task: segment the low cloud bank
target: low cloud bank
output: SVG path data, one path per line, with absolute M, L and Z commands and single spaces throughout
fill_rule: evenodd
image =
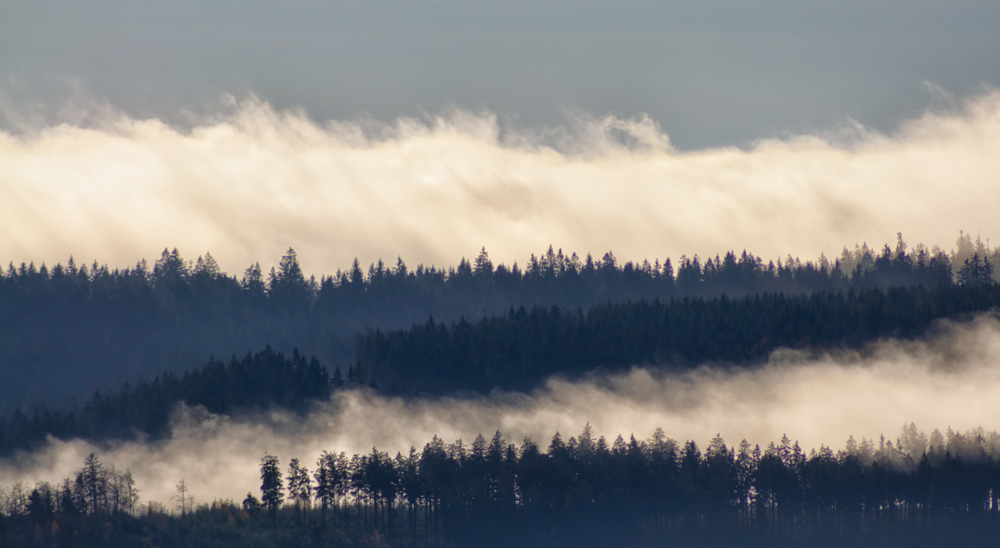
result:
M 215 114 L 192 115 L 191 124 L 181 130 L 156 119 L 132 119 L 105 105 L 67 106 L 63 124 L 23 122 L 28 129 L 0 132 L 0 257 L 18 262 L 97 261 L 127 267 L 143 256 L 151 261 L 167 246 L 191 258 L 210 250 L 228 272 L 239 273 L 251 263 L 274 264 L 289 246 L 296 248 L 306 271 L 319 275 L 348 267 L 356 255 L 364 263 L 401 256 L 410 263 L 448 265 L 485 247 L 495 260 L 511 263 L 553 246 L 599 257 L 609 249 L 628 261 L 746 249 L 764 257 L 838 255 L 843 245 L 892 243 L 900 230 L 909 241 L 950 248 L 959 229 L 985 236 L 1000 234 L 995 207 L 1000 198 L 1000 92 L 992 90 L 941 111 L 928 112 L 887 136 L 856 125 L 822 134 L 756 142 L 747 149 L 725 148 L 681 153 L 671 147 L 668 134 L 651 118 L 580 117 L 549 131 L 512 128 L 491 113 L 457 110 L 388 124 L 365 121 L 315 122 L 301 111 L 279 111 L 255 97 L 235 102 Z M 17 114 L 17 104 L 3 107 Z
M 766 365 L 752 369 L 703 368 L 685 373 L 641 368 L 619 375 L 596 375 L 578 382 L 554 379 L 532 394 L 497 393 L 487 397 L 428 399 L 387 398 L 365 391 L 346 391 L 317 406 L 305 418 L 278 412 L 240 419 L 210 415 L 199 409 L 179 408 L 168 440 L 154 443 L 129 442 L 100 448 L 82 441 L 52 441 L 39 451 L 0 463 L 0 486 L 17 482 L 58 481 L 78 470 L 87 454 L 94 451 L 106 462 L 133 471 L 144 499 L 169 503 L 177 482 L 182 479 L 201 503 L 220 498 L 242 499 L 248 491 L 259 490 L 259 459 L 265 452 L 279 456 L 283 465 L 295 456 L 310 466 L 323 450 L 368 453 L 374 447 L 392 452 L 419 449 L 436 434 L 449 442 L 459 438 L 469 442 L 480 432 L 488 437 L 499 429 L 510 442 L 519 444 L 526 435 L 545 446 L 557 430 L 567 439 L 591 423 L 598 435 L 648 438 L 658 426 L 676 440 L 695 439 L 702 447 L 718 432 L 732 445 L 745 438 L 762 446 L 786 434 L 807 449 L 824 444 L 841 450 L 849 437 L 876 439 L 882 434 L 894 440 L 905 422 L 914 422 L 923 432 L 949 428 L 963 432 L 982 427 L 989 431 L 1000 428 L 1000 319 L 992 313 L 965 323 L 940 323 L 922 341 L 882 341 L 859 353 L 813 356 L 791 351 L 778 351 Z

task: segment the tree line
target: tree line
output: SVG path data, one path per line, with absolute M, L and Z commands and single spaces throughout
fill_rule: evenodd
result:
M 589 425 L 568 441 L 556 432 L 545 449 L 528 438 L 516 446 L 497 432 L 489 439 L 479 434 L 473 442 L 446 443 L 437 436 L 418 449 L 392 455 L 374 448 L 370 454 L 321 453 L 312 469 L 293 457 L 286 470 L 277 456 L 265 454 L 260 460 L 260 485 L 241 502 L 219 501 L 190 508 L 179 498 L 176 514 L 153 502 L 140 508 L 134 484 L 122 492 L 122 505 L 110 505 L 113 489 L 106 479 L 98 489 L 90 478 L 115 477 L 91 454 L 74 480 L 66 479 L 60 486 L 19 484 L 0 491 L 0 538 L 11 544 L 24 537 L 59 546 L 84 546 L 114 539 L 117 545 L 295 546 L 658 546 L 668 542 L 723 546 L 735 543 L 767 546 L 816 545 L 912 546 L 990 542 L 1000 531 L 1000 435 L 982 430 L 924 434 L 911 423 L 904 426 L 896 440 L 849 440 L 840 451 L 824 446 L 807 452 L 786 436 L 762 448 L 744 441 L 731 447 L 718 435 L 702 449 L 695 441 L 678 442 L 658 429 L 647 439 L 598 437 Z
M 296 351 L 288 356 L 269 348 L 237 359 L 234 355 L 227 363 L 213 358 L 202 368 L 180 374 L 166 372 L 152 379 L 132 385 L 126 382 L 118 391 L 96 392 L 79 408 L 38 405 L 28 413 L 19 408 L 8 415 L 0 415 L 0 456 L 8 456 L 19 450 L 29 451 L 38 447 L 50 436 L 65 440 L 76 438 L 97 441 L 145 438 L 155 440 L 169 434 L 170 419 L 179 404 L 203 408 L 210 413 L 232 415 L 274 407 L 293 412 L 305 412 L 311 402 L 329 399 L 332 390 L 345 384 L 338 371 L 332 378 L 325 367 L 314 357 L 308 360 Z
M 405 330 L 371 331 L 358 338 L 355 365 L 369 379 L 377 379 L 378 386 L 406 393 L 442 393 L 462 389 L 486 392 L 496 387 L 517 390 L 530 389 L 555 373 L 571 377 L 599 369 L 615 371 L 642 364 L 682 369 L 707 363 L 747 365 L 763 361 L 777 348 L 793 348 L 816 352 L 839 348 L 861 349 L 867 344 L 884 337 L 910 338 L 922 335 L 935 321 L 945 318 L 959 319 L 1000 306 L 1000 285 L 991 282 L 953 285 L 895 287 L 801 294 L 765 293 L 742 297 L 686 298 L 597 305 L 587 310 L 544 307 L 510 309 L 507 314 L 473 322 L 462 320 L 452 323 L 426 321 Z
M 436 321 L 476 320 L 506 313 L 511 308 L 555 305 L 569 310 L 642 299 L 671 299 L 780 293 L 788 295 L 922 285 L 926 287 L 990 281 L 997 273 L 991 268 L 1000 257 L 997 250 L 962 233 L 951 253 L 918 245 L 910 249 L 900 236 L 895 246 L 877 251 L 864 246 L 844 250 L 840 258 L 805 261 L 793 257 L 767 262 L 747 251 L 706 258 L 697 257 L 622 263 L 610 250 L 599 258 L 549 249 L 519 265 L 494 264 L 485 249 L 472 260 L 462 258 L 454 268 L 410 267 L 399 257 L 392 266 L 380 260 L 364 269 L 356 259 L 350 268 L 317 278 L 305 275 L 292 248 L 267 274 L 256 262 L 239 276 L 225 274 L 210 253 L 188 262 L 176 249 L 164 252 L 152 265 L 143 260 L 130 268 L 112 269 L 100 264 L 78 265 L 72 258 L 64 265 L 11 264 L 0 272 L 0 399 L 8 405 L 86 397 L 91 391 L 169 371 L 178 372 L 201 362 L 205 356 L 243 355 L 266 344 L 288 353 L 295 348 L 328 364 L 350 364 L 354 358 L 354 336 L 369 329 L 400 329 L 433 317 Z
M 78 546 L 77 531 L 82 525 L 94 525 L 85 522 L 86 518 L 122 518 L 138 516 L 141 512 L 139 489 L 130 471 L 117 471 L 113 465 L 107 466 L 92 452 L 73 477 L 64 479 L 61 483 L 38 482 L 33 486 L 19 483 L 0 489 L 0 536 L 5 546 L 26 545 L 33 541 L 39 545 Z M 23 531 L 25 523 L 32 526 Z

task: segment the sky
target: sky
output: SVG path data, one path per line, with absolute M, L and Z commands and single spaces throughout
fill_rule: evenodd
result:
M 349 266 L 352 259 L 449 265 L 486 247 L 496 261 L 520 262 L 550 246 L 599 257 L 609 250 L 628 261 L 748 250 L 766 258 L 836 256 L 845 245 L 894 243 L 898 231 L 910 242 L 951 248 L 960 230 L 987 238 L 1000 232 L 989 205 L 999 191 L 997 161 L 1000 4 L 993 2 L 670 2 L 254 2 L 96 2 L 0 1 L 0 259 L 18 262 L 96 261 L 122 267 L 176 246 L 189 260 L 209 251 L 234 275 L 258 260 L 266 268 L 294 246 L 308 272 L 321 276 Z
M 351 120 L 365 115 L 386 122 L 452 107 L 487 109 L 519 127 L 563 123 L 568 112 L 631 117 L 643 113 L 660 122 L 680 150 L 745 144 L 758 139 L 810 132 L 854 120 L 884 132 L 921 112 L 933 98 L 923 83 L 930 82 L 960 97 L 981 93 L 983 86 L 1000 84 L 1000 33 L 1000 5 L 990 0 L 886 0 L 822 2 L 775 0 L 748 3 L 733 0 L 596 2 L 591 0 L 485 1 L 458 0 L 345 2 L 292 1 L 153 1 L 91 0 L 78 2 L 5 0 L 0 3 L 0 90 L 31 103 L 43 102 L 56 113 L 70 94 L 83 90 L 139 118 L 155 117 L 183 123 L 182 110 L 209 111 L 220 94 L 256 94 L 279 108 L 301 107 L 316 120 Z
M 1000 4 L 993 2 L 622 2 L 254 2 L 97 2 L 0 1 L 0 259 L 15 262 L 95 261 L 123 267 L 176 247 L 189 259 L 210 251 L 229 273 L 239 274 L 253 261 L 272 266 L 290 246 L 297 249 L 307 271 L 320 276 L 348 266 L 352 259 L 449 265 L 486 247 L 496 261 L 521 262 L 551 245 L 584 255 L 612 252 L 629 261 L 749 250 L 766 258 L 836 256 L 845 245 L 894 243 L 899 231 L 910 241 L 950 248 L 961 230 L 987 238 L 1000 234 L 997 219 L 986 206 L 997 193 L 997 86 L 1000 82 Z

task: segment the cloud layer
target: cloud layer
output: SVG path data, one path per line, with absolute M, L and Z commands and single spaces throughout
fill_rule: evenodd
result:
M 1000 430 L 1000 319 L 990 314 L 965 324 L 940 323 L 926 339 L 917 341 L 882 341 L 860 354 L 808 356 L 788 351 L 779 352 L 762 368 L 729 370 L 705 368 L 680 374 L 638 368 L 625 375 L 599 376 L 580 382 L 553 380 L 533 394 L 502 394 L 468 399 L 448 398 L 437 400 L 388 398 L 361 391 L 341 392 L 303 418 L 276 412 L 250 418 L 232 419 L 185 408 L 178 410 L 170 439 L 154 443 L 135 442 L 100 448 L 81 441 L 51 442 L 39 451 L 0 463 L 0 486 L 18 481 L 59 480 L 74 473 L 91 450 L 120 469 L 131 468 L 146 499 L 168 503 L 178 480 L 183 479 L 201 503 L 224 497 L 238 500 L 259 487 L 258 459 L 266 452 L 278 455 L 283 464 L 295 456 L 310 466 L 323 450 L 369 453 L 373 446 L 393 452 L 422 447 L 435 434 L 450 442 L 460 437 L 468 444 L 479 432 L 488 437 L 499 428 L 510 442 L 519 444 L 526 435 L 545 446 L 557 430 L 567 439 L 590 421 L 599 435 L 647 438 L 660 426 L 675 440 L 694 439 L 703 446 L 718 432 L 731 444 L 744 438 L 764 445 L 785 435 L 800 441 L 805 449 L 825 444 L 842 449 L 849 435 L 876 440 L 881 433 L 894 440 L 905 422 L 914 422 L 926 432 L 935 429 L 965 431 L 981 426 L 988 430 Z
M 240 272 L 253 261 L 273 265 L 290 245 L 296 248 L 308 273 L 331 273 L 359 257 L 363 263 L 402 256 L 410 263 L 452 264 L 485 246 L 494 258 L 509 263 L 552 245 L 571 251 L 599 255 L 612 248 L 619 258 L 640 260 L 746 249 L 766 257 L 836 255 L 844 245 L 892 243 L 898 230 L 910 241 L 951 248 L 959 229 L 988 236 L 1000 234 L 1000 154 L 1000 91 L 990 91 L 943 112 L 929 112 L 886 135 L 851 126 L 825 133 L 758 142 L 751 147 L 677 152 L 662 128 L 651 118 L 578 117 L 553 130 L 518 130 L 488 112 L 453 111 L 389 124 L 361 121 L 313 122 L 304 112 L 277 110 L 254 98 L 235 102 L 215 116 L 196 116 L 189 128 L 179 129 L 154 119 L 133 119 L 106 107 L 69 108 L 65 123 L 0 135 L 0 258 L 17 262 L 98 261 L 121 267 L 158 256 L 164 247 L 178 247 L 189 259 L 210 250 L 228 272 Z

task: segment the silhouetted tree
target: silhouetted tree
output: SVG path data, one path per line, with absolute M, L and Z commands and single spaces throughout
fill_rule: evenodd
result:
M 979 253 L 974 253 L 972 259 L 965 259 L 963 265 L 958 273 L 958 280 L 961 285 L 984 285 L 992 283 L 993 269 L 993 265 L 985 258 L 980 258 Z
M 189 509 L 193 504 L 192 499 L 187 488 L 184 480 L 182 479 L 177 483 L 175 490 L 174 500 L 176 500 L 182 516 L 186 515 Z
M 278 457 L 266 454 L 261 458 L 260 465 L 261 488 L 262 495 L 261 499 L 264 507 L 268 510 L 272 526 L 275 526 L 277 511 L 284 498 L 282 476 L 280 471 Z
M 288 484 L 287 490 L 289 499 L 296 508 L 296 512 L 301 518 L 309 507 L 312 497 L 312 489 L 311 478 L 306 467 L 301 466 L 297 457 L 290 460 L 287 478 Z

